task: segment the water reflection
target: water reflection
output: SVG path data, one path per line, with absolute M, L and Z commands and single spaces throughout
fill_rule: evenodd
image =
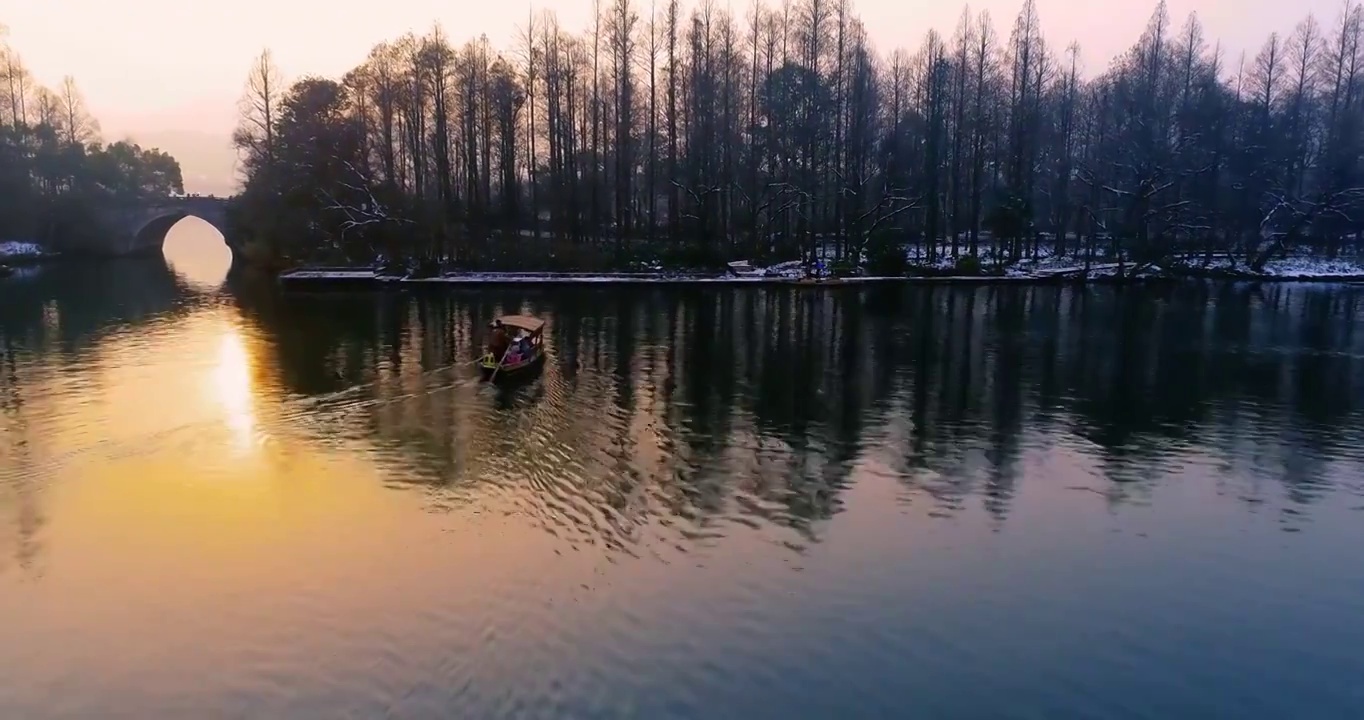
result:
M 314 398 L 312 421 L 331 433 L 375 443 L 395 482 L 420 484 L 478 502 L 502 493 L 539 521 L 619 545 L 658 516 L 694 523 L 751 520 L 791 528 L 808 541 L 835 512 L 854 474 L 873 465 L 900 479 L 902 503 L 928 503 L 935 515 L 953 515 L 974 499 L 1002 522 L 1030 466 L 1043 456 L 1075 467 L 1069 486 L 1099 493 L 1112 504 L 1145 503 L 1162 480 L 1202 465 L 1245 502 L 1280 505 L 1285 526 L 1296 529 L 1307 507 L 1341 482 L 1340 464 L 1358 461 L 1361 340 L 1352 330 L 1360 312 L 1356 291 L 1308 286 L 1188 286 L 1152 290 L 1026 288 L 928 289 L 822 293 L 778 291 L 670 293 L 613 290 L 391 298 L 328 297 L 246 307 L 263 325 L 311 329 L 280 336 L 278 363 L 291 390 Z M 505 392 L 473 387 L 458 366 L 473 356 L 485 318 L 499 312 L 528 312 L 548 317 L 551 361 L 533 386 Z M 1038 493 L 1061 479 L 1034 477 Z
M 0 714 L 17 717 L 93 716 L 112 703 L 142 717 L 189 716 L 206 706 L 232 717 L 448 717 L 452 706 L 478 717 L 553 716 L 743 717 L 924 716 L 1133 716 L 1209 716 L 1208 703 L 1243 716 L 1344 716 L 1353 707 L 1364 571 L 1339 553 L 1359 542 L 1364 493 L 1359 289 L 1308 285 L 1183 285 L 1138 290 L 997 287 L 840 290 L 492 290 L 467 293 L 279 296 L 268 281 L 236 276 L 224 292 L 205 292 L 165 266 L 128 265 L 91 271 L 72 266 L 0 299 L 0 629 Z M 539 378 L 512 388 L 486 386 L 471 368 L 489 316 L 514 311 L 545 317 L 549 358 Z M 73 690 L 68 677 L 99 678 Z
M 208 379 L 208 387 L 220 405 L 225 422 L 231 429 L 239 449 L 248 448 L 254 442 L 255 426 L 250 362 L 243 339 L 236 330 L 229 327 L 221 337 L 216 366 Z
M 1247 505 L 1276 507 L 1286 528 L 1298 529 L 1308 507 L 1336 489 L 1361 490 L 1343 469 L 1359 461 L 1362 337 L 1353 330 L 1361 311 L 1356 290 L 1308 286 L 1179 286 L 1159 290 L 999 288 L 795 292 L 783 290 L 684 293 L 616 290 L 409 296 L 319 296 L 284 299 L 267 292 L 239 291 L 232 311 L 207 298 L 187 302 L 171 282 L 162 310 L 128 316 L 128 303 L 29 299 L 7 304 L 5 408 L 13 422 L 34 422 L 25 391 L 41 399 L 128 397 L 98 414 L 57 407 L 44 420 L 110 428 L 113 437 L 217 422 L 240 453 L 262 441 L 258 408 L 267 406 L 278 423 L 327 445 L 343 442 L 382 465 L 390 483 L 420 486 L 440 496 L 437 504 L 504 500 L 551 529 L 619 547 L 637 541 L 642 527 L 670 517 L 702 536 L 708 522 L 754 522 L 796 531 L 795 543 L 816 539 L 858 473 L 876 471 L 898 479 L 901 501 L 949 517 L 975 502 L 1002 523 L 1025 478 L 1041 493 L 1062 481 L 1028 474 L 1041 457 L 1074 467 L 1065 487 L 1098 493 L 1114 506 L 1147 503 L 1162 481 L 1199 466 Z M 510 390 L 481 386 L 469 368 L 488 317 L 507 311 L 547 317 L 550 359 L 537 381 Z M 163 400 L 156 414 L 130 422 L 119 416 L 146 394 L 149 381 Z M 145 334 L 165 323 L 178 323 L 176 348 L 149 343 Z M 283 394 L 256 386 L 252 375 L 269 366 Z M 197 391 L 175 379 L 196 366 Z M 82 368 L 75 376 L 50 375 L 62 366 Z M 211 405 L 185 410 L 196 393 Z

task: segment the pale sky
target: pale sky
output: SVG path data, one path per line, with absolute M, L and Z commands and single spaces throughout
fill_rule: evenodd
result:
M 160 145 L 181 159 L 189 191 L 222 192 L 231 186 L 231 152 L 227 149 L 247 68 L 262 48 L 269 47 L 288 79 L 311 73 L 337 77 L 361 61 L 372 45 L 409 31 L 424 32 L 438 21 L 455 44 L 484 33 L 497 49 L 510 49 L 533 4 L 524 0 L 389 0 L 379 3 L 332 0 L 9 0 L 0 11 L 0 22 L 9 26 L 11 43 L 40 82 L 56 89 L 64 75 L 74 76 L 108 140 L 131 136 L 145 144 Z M 1210 41 L 1221 40 L 1231 63 L 1243 49 L 1253 54 L 1273 30 L 1285 35 L 1310 12 L 1327 27 L 1335 21 L 1345 0 L 1168 0 L 1170 14 L 1177 27 L 1191 10 L 1199 13 Z M 1095 0 L 1037 0 L 1045 35 L 1054 47 L 1080 41 L 1087 70 L 1096 72 L 1137 39 L 1156 3 Z M 949 37 L 966 3 L 937 0 L 859 0 L 854 3 L 878 50 L 886 52 L 897 46 L 914 49 L 930 27 Z M 565 31 L 587 29 L 592 0 L 535 0 L 534 7 L 555 10 Z M 989 10 L 1001 35 L 1006 37 L 1023 0 L 975 0 L 972 11 Z M 744 19 L 752 0 L 716 0 Z M 642 17 L 649 15 L 649 0 L 633 0 Z

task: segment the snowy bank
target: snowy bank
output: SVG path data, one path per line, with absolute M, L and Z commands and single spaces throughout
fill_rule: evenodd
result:
M 43 247 L 36 243 L 19 241 L 0 241 L 0 261 L 13 260 L 37 260 L 51 256 Z
M 1254 272 L 1228 254 L 1222 253 L 1210 257 L 1202 254 L 1191 254 L 1168 258 L 1160 264 L 1119 263 L 1110 258 L 1087 258 L 1077 255 L 1058 255 L 1044 249 L 1036 258 L 1027 258 L 1000 266 L 987 257 L 981 264 L 983 278 L 1044 282 L 1051 281 L 1162 280 L 1196 278 L 1353 282 L 1364 280 L 1364 258 L 1328 258 L 1301 254 L 1272 259 L 1260 272 Z M 957 261 L 943 257 L 935 263 L 910 263 L 910 274 L 924 274 L 939 280 L 957 279 L 953 271 Z
M 294 289 L 345 289 L 362 286 L 399 286 L 417 288 L 424 287 L 502 285 L 627 285 L 690 284 L 713 285 L 785 285 L 800 284 L 833 285 L 895 281 L 904 281 L 899 277 L 867 277 L 808 279 L 781 274 L 750 273 L 738 274 L 700 274 L 653 272 L 629 273 L 467 272 L 447 273 L 432 277 L 402 277 L 382 275 L 371 270 L 310 268 L 282 273 L 278 279 L 284 287 Z
M 1258 275 L 1267 279 L 1294 280 L 1364 280 L 1364 264 L 1354 259 L 1331 259 L 1306 256 L 1291 256 L 1286 258 L 1277 258 L 1269 261 Z M 1207 265 L 1207 270 L 1224 273 L 1240 274 L 1249 277 L 1257 277 L 1257 273 L 1252 273 L 1242 266 L 1238 268 L 1229 258 L 1220 258 Z
M 509 285 L 590 285 L 671 284 L 766 286 L 836 286 L 894 282 L 917 284 L 958 283 L 962 284 L 1148 281 L 1211 278 L 1238 280 L 1273 280 L 1364 281 L 1364 264 L 1355 261 L 1294 257 L 1271 261 L 1260 274 L 1237 267 L 1231 259 L 1175 258 L 1163 265 L 1141 265 L 1108 261 L 1096 262 L 1070 256 L 1044 255 L 1002 267 L 986 265 L 981 272 L 957 272 L 958 264 L 947 259 L 934 264 L 912 264 L 905 276 L 807 277 L 801 263 L 791 262 L 765 267 L 754 266 L 743 260 L 730 264 L 726 273 L 671 272 L 654 269 L 643 272 L 598 273 L 558 272 L 449 272 L 429 277 L 403 276 L 369 269 L 312 267 L 285 272 L 278 277 L 282 285 L 291 289 L 350 289 L 370 287 L 435 287 Z

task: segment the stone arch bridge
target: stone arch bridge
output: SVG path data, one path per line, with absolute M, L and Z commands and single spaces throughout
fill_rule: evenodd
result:
M 213 196 L 177 196 L 116 203 L 103 210 L 104 220 L 107 231 L 101 234 L 102 240 L 94 247 L 86 248 L 94 255 L 121 256 L 160 252 L 170 228 L 186 217 L 194 216 L 210 224 L 222 234 L 226 243 L 235 253 L 238 249 L 227 227 L 226 216 L 227 199 Z

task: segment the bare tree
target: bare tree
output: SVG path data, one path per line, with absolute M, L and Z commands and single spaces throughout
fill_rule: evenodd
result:
M 65 140 L 69 146 L 84 145 L 97 137 L 99 129 L 97 121 L 88 113 L 82 96 L 73 77 L 67 75 L 63 80 L 60 95 L 64 124 Z
M 10 111 L 10 120 L 12 128 L 17 129 L 28 124 L 27 101 L 30 91 L 30 84 L 29 75 L 17 52 L 5 45 L 3 54 L 0 58 L 0 68 L 4 73 L 5 82 L 8 92 L 8 104 Z
M 536 19 L 533 11 L 529 11 L 526 27 L 520 38 L 523 67 L 523 75 L 525 79 L 526 111 L 527 122 L 525 136 L 527 142 L 526 163 L 528 179 L 530 225 L 534 234 L 538 235 L 540 205 L 537 178 L 539 156 L 537 150 L 537 137 L 539 133 L 536 123 L 536 95 L 540 80 L 540 54 L 537 49 Z
M 392 253 L 471 263 L 510 256 L 528 226 L 535 242 L 569 240 L 574 258 L 591 256 L 603 235 L 631 252 L 685 251 L 710 263 L 741 253 L 853 261 L 998 257 L 1003 263 L 1038 256 L 1047 237 L 1056 251 L 1140 265 L 1218 248 L 1255 265 L 1299 243 L 1319 243 L 1336 251 L 1364 233 L 1364 159 L 1364 15 L 1353 1 L 1329 27 L 1308 18 L 1282 40 L 1278 34 L 1232 79 L 1194 16 L 1178 29 L 1159 2 L 1137 44 L 1094 77 L 1086 78 L 1076 45 L 1054 44 L 1043 36 L 1035 0 L 1024 3 L 1007 38 L 998 36 L 988 14 L 965 11 L 950 38 L 930 33 L 915 52 L 873 48 L 850 0 L 755 0 L 740 25 L 725 6 L 706 0 L 684 10 L 679 0 L 667 0 L 640 19 L 634 0 L 607 0 L 584 28 L 562 29 L 551 12 L 531 15 L 510 57 L 500 56 L 484 37 L 453 48 L 439 30 L 380 44 L 339 84 L 342 100 L 298 105 L 342 108 L 347 122 L 306 126 L 347 136 L 307 142 L 308 147 L 354 142 L 353 173 L 386 209 L 414 220 L 350 227 L 348 239 L 379 232 Z M 305 122 L 283 111 L 286 92 L 266 52 L 251 68 L 237 137 L 250 179 L 284 162 L 297 172 L 309 165 L 308 150 L 280 145 L 277 134 Z M 76 122 L 33 92 L 12 53 L 5 53 L 0 90 L 10 89 L 2 116 L 24 126 L 30 113 L 73 139 Z M 539 232 L 544 213 L 551 233 Z
M 284 84 L 281 73 L 274 63 L 270 51 L 265 48 L 254 61 L 248 74 L 245 89 L 239 104 L 240 117 L 237 129 L 233 137 L 234 144 L 239 152 L 246 152 L 267 171 L 274 165 L 276 156 L 275 132 L 280 100 L 284 91 Z M 255 166 L 247 165 L 245 170 L 249 173 L 255 170 Z
M 635 124 L 634 93 L 634 69 L 636 50 L 635 29 L 639 19 L 628 0 L 613 0 L 607 25 L 612 62 L 615 119 L 614 128 L 614 206 L 613 218 L 617 243 L 622 245 L 634 226 L 631 204 L 633 197 L 634 164 L 633 143 Z
M 647 27 L 646 44 L 644 50 L 644 63 L 648 78 L 648 102 L 646 132 L 647 142 L 647 154 L 644 161 L 646 170 L 646 182 L 647 240 L 654 241 L 657 228 L 657 212 L 658 190 L 657 186 L 658 164 L 658 74 L 661 51 L 660 43 L 661 31 L 658 21 L 656 2 L 651 0 L 650 9 L 650 17 Z

